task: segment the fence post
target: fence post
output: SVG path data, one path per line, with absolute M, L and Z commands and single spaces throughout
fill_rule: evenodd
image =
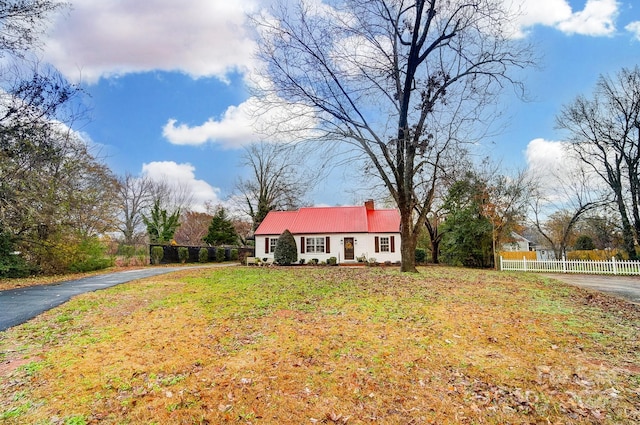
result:
M 523 261 L 524 271 L 527 272 L 527 263 L 526 256 L 523 256 Z
M 503 271 L 503 257 L 504 256 L 500 255 L 500 271 Z
M 618 273 L 617 268 L 617 264 L 615 258 L 615 256 L 613 256 L 612 259 L 613 269 L 614 275 L 617 275 Z
M 566 260 L 565 256 L 563 255 L 562 259 L 563 273 L 567 273 L 567 269 Z

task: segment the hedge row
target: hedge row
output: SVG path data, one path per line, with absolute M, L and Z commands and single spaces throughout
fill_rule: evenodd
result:
M 195 263 L 202 262 L 199 256 L 202 248 L 206 249 L 208 253 L 207 260 L 206 262 L 213 262 L 220 261 L 217 255 L 219 250 L 224 250 L 224 261 L 241 261 L 248 256 L 253 256 L 254 250 L 252 247 L 210 247 L 188 246 L 185 247 L 173 245 L 159 245 L 155 244 L 149 246 L 150 261 L 153 263 L 153 247 L 161 247 L 163 250 L 163 257 L 159 264 L 166 264 L 181 263 L 179 252 L 179 248 L 187 248 L 188 255 L 186 262 L 189 263 Z M 238 258 L 232 258 L 232 250 L 237 251 L 238 254 Z

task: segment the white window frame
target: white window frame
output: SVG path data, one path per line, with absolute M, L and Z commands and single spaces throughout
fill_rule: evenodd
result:
M 277 243 L 278 238 L 271 238 L 269 242 L 269 252 L 271 253 L 275 252 L 275 250 Z
M 305 240 L 306 249 L 305 252 L 308 253 L 325 253 L 325 237 L 307 237 Z
M 390 237 L 386 236 L 387 237 L 383 236 L 379 238 L 379 251 L 382 252 L 391 252 L 391 246 Z

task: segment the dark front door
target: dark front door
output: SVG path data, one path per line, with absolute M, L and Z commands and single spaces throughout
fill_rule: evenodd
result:
M 354 260 L 354 238 L 344 238 L 344 259 L 347 260 Z

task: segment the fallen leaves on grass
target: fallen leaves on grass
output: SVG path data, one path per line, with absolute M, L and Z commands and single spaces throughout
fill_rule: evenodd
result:
M 446 268 L 424 268 L 419 276 L 382 269 L 304 268 L 242 268 L 192 271 L 145 280 L 83 296 L 28 323 L 0 335 L 0 348 L 5 356 L 37 358 L 31 369 L 21 367 L 1 379 L 0 418 L 9 423 L 39 422 L 51 418 L 82 418 L 87 423 L 249 423 L 404 424 L 505 423 L 622 424 L 640 421 L 640 374 L 629 365 L 638 362 L 640 313 L 622 304 L 585 302 L 585 293 L 563 285 L 516 275 Z

